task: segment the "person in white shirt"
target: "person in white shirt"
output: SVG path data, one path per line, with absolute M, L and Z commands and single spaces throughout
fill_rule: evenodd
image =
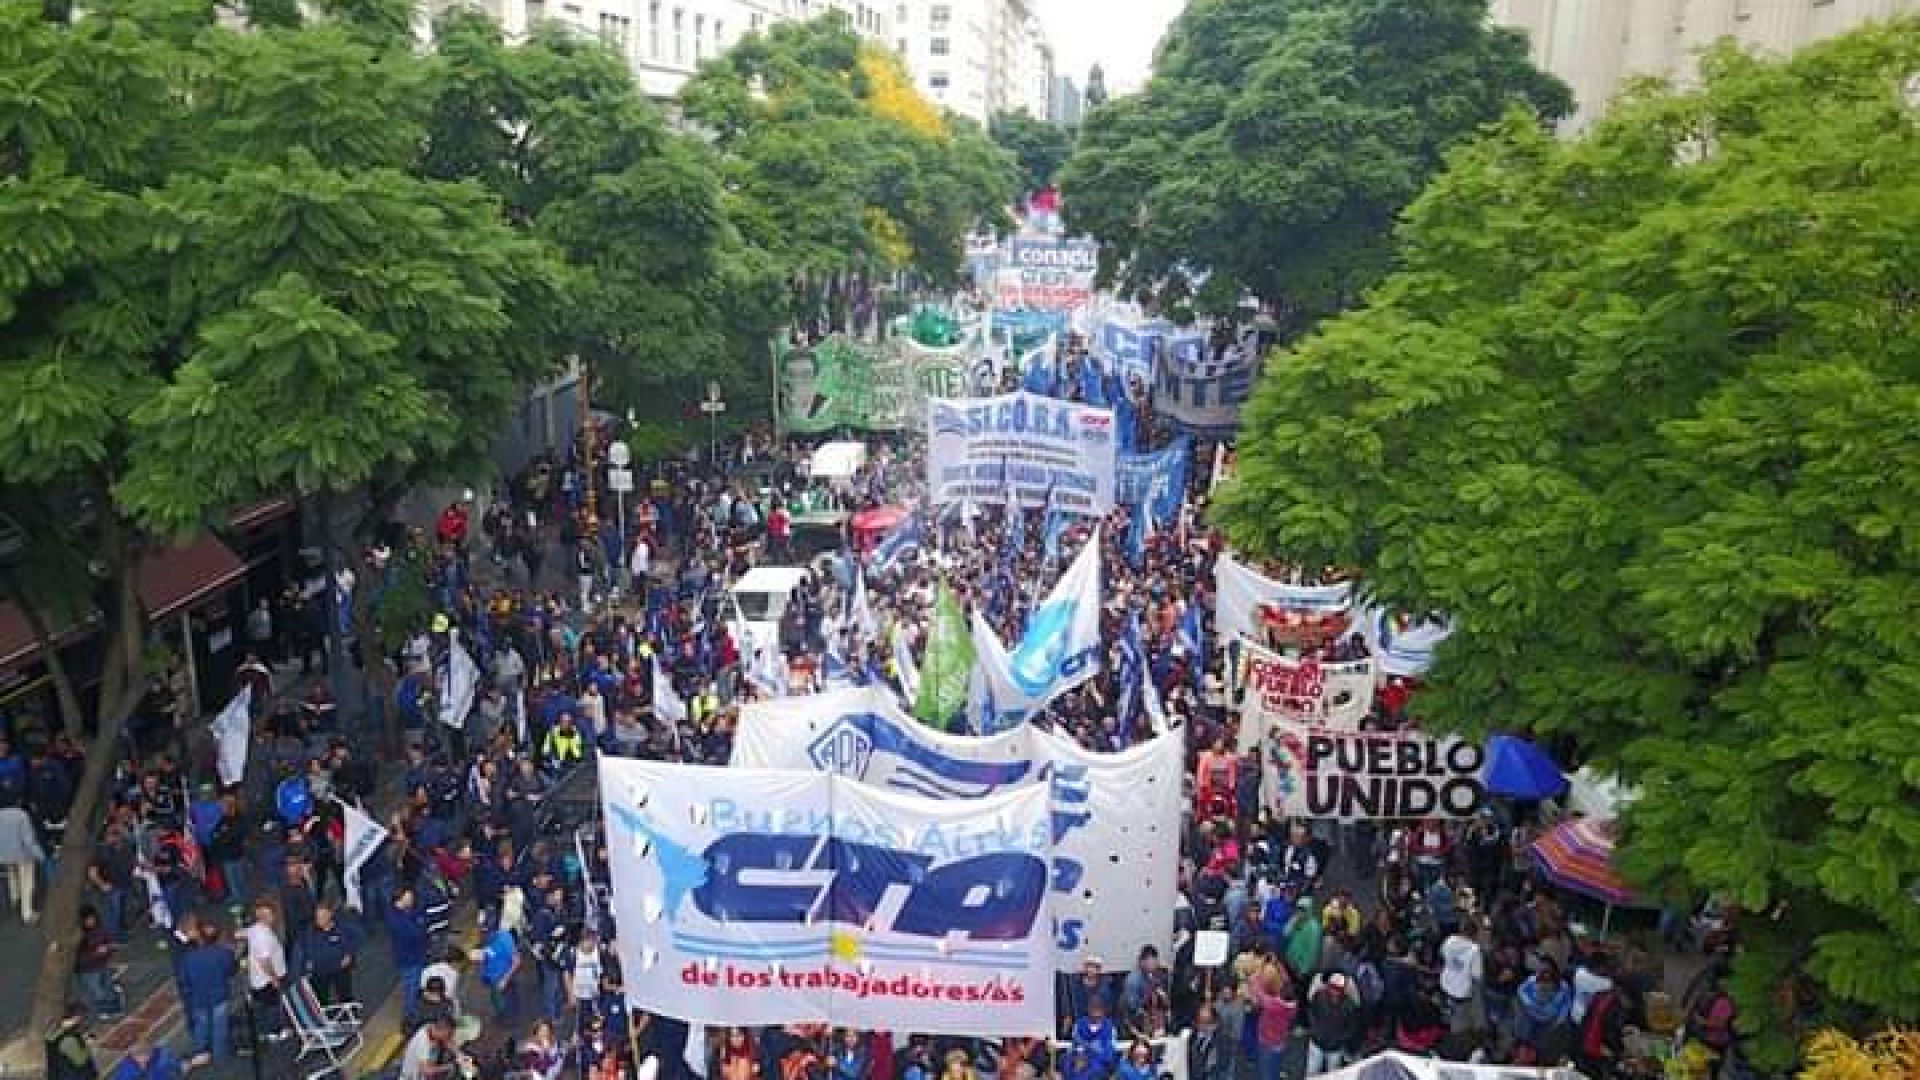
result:
M 26 811 L 17 806 L 0 807 L 0 870 L 5 872 L 9 889 L 16 903 L 23 923 L 30 926 L 37 922 L 38 916 L 34 906 L 37 868 L 44 860 L 44 852 L 38 840 L 33 821 Z
M 284 1029 L 281 993 L 287 976 L 286 959 L 282 943 L 275 927 L 276 915 L 272 905 L 261 903 L 254 907 L 254 921 L 240 932 L 239 936 L 245 947 L 245 968 L 256 1023 L 263 1027 L 270 1042 L 284 1041 L 290 1034 Z
M 651 545 L 645 535 L 635 537 L 629 557 L 628 564 L 631 579 L 628 586 L 636 596 L 644 600 L 646 587 L 651 568 Z
M 446 960 L 442 960 L 422 968 L 420 979 L 420 987 L 424 989 L 430 980 L 437 978 L 441 980 L 456 1020 L 464 1016 L 464 1011 L 459 993 L 459 972 L 454 965 Z
M 574 949 L 568 987 L 574 1003 L 590 1002 L 598 998 L 603 965 L 597 931 L 586 929 Z
M 455 1075 L 458 1068 L 458 1055 L 453 1046 L 454 1032 L 452 1024 L 442 1018 L 422 1025 L 409 1039 L 402 1054 L 400 1073 L 401 1080 L 445 1080 Z
M 1610 975 L 1611 963 L 1605 954 L 1595 954 L 1576 962 L 1571 982 L 1573 997 L 1570 1009 L 1570 1019 L 1576 1027 L 1582 1023 L 1593 999 L 1615 985 Z
M 1485 1027 L 1481 997 L 1481 987 L 1484 974 L 1484 958 L 1482 946 L 1477 938 L 1478 927 L 1471 918 L 1442 942 L 1439 953 L 1442 967 L 1439 984 L 1450 1005 L 1450 1030 L 1463 1033 L 1481 1030 Z

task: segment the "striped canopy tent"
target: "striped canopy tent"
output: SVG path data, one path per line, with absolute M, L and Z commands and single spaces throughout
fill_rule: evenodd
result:
M 1602 901 L 1610 907 L 1634 904 L 1634 894 L 1613 865 L 1616 840 L 1616 823 L 1577 817 L 1557 825 L 1535 840 L 1529 851 L 1535 868 L 1555 886 Z

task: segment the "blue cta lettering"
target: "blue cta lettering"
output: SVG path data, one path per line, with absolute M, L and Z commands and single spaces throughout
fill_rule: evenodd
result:
M 1037 856 L 1019 852 L 999 852 L 935 864 L 928 856 L 828 837 L 737 833 L 719 838 L 704 854 L 710 870 L 706 881 L 691 896 L 704 915 L 718 921 L 803 925 L 815 919 L 935 938 L 956 934 L 979 941 L 1023 940 L 1032 929 L 1048 884 L 1048 862 Z M 908 891 L 890 927 L 874 925 L 890 893 L 898 887 Z

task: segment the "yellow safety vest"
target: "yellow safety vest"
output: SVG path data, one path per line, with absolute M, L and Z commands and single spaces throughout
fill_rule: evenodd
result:
M 546 755 L 553 760 L 578 760 L 582 758 L 584 743 L 582 733 L 577 729 L 570 734 L 556 728 L 548 732 L 544 747 Z

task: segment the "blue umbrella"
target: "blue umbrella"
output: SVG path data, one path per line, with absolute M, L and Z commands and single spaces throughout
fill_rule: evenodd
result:
M 1527 739 L 1503 735 L 1493 737 L 1488 745 L 1482 780 L 1490 793 L 1520 799 L 1534 800 L 1555 797 L 1567 789 L 1568 781 L 1560 769 L 1545 752 Z

